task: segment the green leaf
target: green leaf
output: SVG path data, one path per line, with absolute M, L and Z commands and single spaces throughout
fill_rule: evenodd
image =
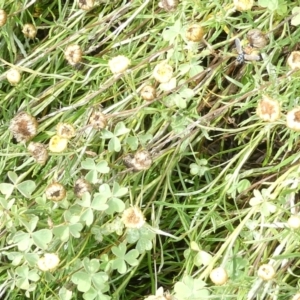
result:
M 16 286 L 21 289 L 26 290 L 28 290 L 30 285 L 29 286 L 29 282 L 27 278 L 18 278 L 16 281 Z
M 109 166 L 108 168 L 108 163 L 105 161 L 100 161 L 96 166 L 96 167 L 97 172 L 104 174 L 108 173 L 110 170 Z
M 96 184 L 98 180 L 98 174 L 96 170 L 91 170 L 85 175 L 85 179 L 89 182 L 93 184 Z
M 292 10 L 292 15 L 296 14 L 291 20 L 291 25 L 296 26 L 298 26 L 300 23 L 300 7 L 294 7 Z
M 90 289 L 91 285 L 91 280 L 90 275 L 85 272 L 79 271 L 72 275 L 71 280 L 73 283 L 77 285 L 77 289 L 81 292 L 86 292 Z
M 138 261 L 137 257 L 139 256 L 139 251 L 135 249 L 130 250 L 128 253 L 127 252 L 124 258 L 127 263 L 132 266 L 136 266 L 138 265 Z
M 54 227 L 53 230 L 53 234 L 61 239 L 61 241 L 65 242 L 68 241 L 70 233 L 69 227 L 66 225 L 59 225 L 61 226 Z
M 102 184 L 101 186 L 100 184 L 99 190 L 100 194 L 106 197 L 107 197 L 107 199 L 112 196 L 112 193 L 109 185 L 107 184 Z
M 17 275 L 24 278 L 28 278 L 29 270 L 28 266 L 20 266 L 16 268 L 15 271 Z
M 112 267 L 113 269 L 117 269 L 120 274 L 122 274 L 126 273 L 127 269 L 125 261 L 123 259 L 117 258 L 118 259 L 113 260 Z
M 36 269 L 32 269 L 34 270 L 30 270 L 28 274 L 28 279 L 34 282 L 37 282 L 40 278 L 40 276 L 38 274 Z
M 31 181 L 32 180 L 29 180 L 22 182 L 18 184 L 17 185 L 16 187 L 23 196 L 27 198 L 30 198 L 32 194 L 36 187 L 36 186 L 35 182 Z
M 46 250 L 47 249 L 49 244 L 52 240 L 52 231 L 48 229 L 41 229 L 41 230 L 34 232 L 32 235 L 33 243 L 34 241 L 35 245 L 44 250 Z
M 116 137 L 112 137 L 114 138 L 111 138 L 108 144 L 108 151 L 111 152 L 119 152 L 121 149 L 121 144 L 118 138 Z
M 4 252 L 2 253 L 6 255 L 8 259 L 12 261 L 11 264 L 15 266 L 19 265 L 21 263 L 23 256 L 23 254 L 19 252 L 5 252 L 7 251 Z
M 91 208 L 87 208 L 82 214 L 80 220 L 84 222 L 85 222 L 86 226 L 90 226 L 93 222 L 94 221 L 94 217 L 93 210 Z
M 93 287 L 89 287 L 91 288 L 86 292 L 83 295 L 83 299 L 88 300 L 92 300 L 96 298 L 98 293 L 97 292 Z
M 7 174 L 9 178 L 13 183 L 15 186 L 18 182 L 18 177 L 16 173 L 11 171 L 10 170 Z
M 82 207 L 86 208 L 90 207 L 91 203 L 91 197 L 90 193 L 86 192 L 85 192 L 82 197 L 81 200 L 77 200 L 76 203 L 80 205 Z
M 14 189 L 14 185 L 13 185 L 9 183 L 0 183 L 0 192 L 6 196 L 6 199 L 10 197 Z
M 116 212 L 121 212 L 125 209 L 125 205 L 123 201 L 117 198 L 111 198 L 108 202 L 108 206 L 110 206 L 106 209 L 106 213 L 109 215 L 111 215 Z
M 22 231 L 17 231 L 13 237 L 13 242 L 17 244 L 19 251 L 25 251 L 31 247 L 32 243 L 33 243 L 30 237 L 30 234 Z
M 80 237 L 80 233 L 83 227 L 84 226 L 80 223 L 74 223 L 76 224 L 71 224 L 69 227 L 70 233 L 73 237 L 78 238 Z
M 258 4 L 259 6 L 268 8 L 269 10 L 274 11 L 278 9 L 278 0 L 258 0 Z
M 107 197 L 103 195 L 98 194 L 96 195 L 95 195 L 92 202 L 91 207 L 92 208 L 96 210 L 103 211 L 107 209 L 108 207 L 107 203 L 106 205 L 107 199 Z
M 138 142 L 138 138 L 134 137 L 135 136 L 131 136 L 126 139 L 126 144 L 129 144 L 127 145 L 131 148 L 130 149 L 134 151 L 137 150 L 139 144 Z
M 106 292 L 109 286 L 108 286 L 107 282 L 109 277 L 108 276 L 105 272 L 101 272 L 94 274 L 92 277 L 92 281 L 96 289 L 102 291 L 102 292 Z
M 99 260 L 95 259 L 89 260 L 88 258 L 84 258 L 83 261 L 83 265 L 87 273 L 92 274 L 94 277 L 94 273 L 95 273 L 99 270 L 100 266 Z
M 89 158 L 85 159 L 85 160 L 81 162 L 81 167 L 84 169 L 91 170 L 95 170 L 95 163 L 93 159 Z
M 124 187 L 120 187 L 120 185 L 116 182 L 114 182 L 112 190 L 112 193 L 114 197 L 121 197 L 127 194 L 128 192 L 128 188 Z
M 25 253 L 24 255 L 24 259 L 28 262 L 29 266 L 33 267 L 36 266 L 37 263 L 39 259 L 39 255 L 35 253 Z
M 127 248 L 126 249 L 126 244 L 124 243 L 120 243 L 118 247 L 114 246 L 112 247 L 112 251 L 113 253 L 116 257 L 124 259 Z
M 68 290 L 64 287 L 60 288 L 59 292 L 59 296 L 60 300 L 71 300 L 72 298 L 72 291 Z
M 131 130 L 127 128 L 126 127 L 124 123 L 125 122 L 120 122 L 118 123 L 117 123 L 114 130 L 114 134 L 115 136 L 119 136 L 127 133 Z
M 114 134 L 111 132 L 105 129 L 104 128 L 101 132 L 102 136 L 102 138 L 106 139 L 110 139 L 114 137 Z

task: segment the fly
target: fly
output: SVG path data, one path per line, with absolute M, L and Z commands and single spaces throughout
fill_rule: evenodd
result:
M 241 42 L 239 38 L 236 38 L 235 40 L 235 44 L 237 51 L 238 55 L 236 61 L 239 64 L 243 63 L 246 61 L 258 61 L 262 59 L 260 54 L 257 52 L 252 48 L 251 49 L 250 53 L 245 53 L 241 45 Z

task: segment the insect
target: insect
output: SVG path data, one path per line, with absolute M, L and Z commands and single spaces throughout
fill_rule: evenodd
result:
M 236 61 L 239 64 L 243 63 L 246 61 L 258 61 L 262 59 L 261 56 L 253 47 L 249 46 L 247 48 L 243 49 L 241 45 L 241 41 L 237 38 L 235 40 L 235 44 L 237 51 L 238 55 Z

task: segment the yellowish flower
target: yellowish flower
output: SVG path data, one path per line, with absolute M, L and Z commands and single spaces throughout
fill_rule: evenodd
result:
M 25 24 L 23 27 L 22 31 L 25 37 L 27 37 L 31 39 L 34 39 L 36 36 L 37 32 L 37 28 L 32 24 Z
M 59 264 L 60 261 L 58 256 L 56 254 L 52 253 L 45 253 L 44 256 L 39 259 L 37 263 L 38 267 L 41 271 L 52 271 L 56 269 Z
M 124 211 L 122 215 L 122 220 L 126 228 L 141 228 L 145 223 L 145 218 L 140 208 L 136 207 L 131 207 L 125 210 Z
M 251 10 L 254 4 L 254 0 L 236 0 L 232 1 L 234 2 L 235 9 L 239 11 L 244 11 Z
M 173 69 L 170 65 L 165 62 L 162 62 L 155 66 L 153 73 L 153 77 L 156 78 L 154 79 L 161 83 L 165 83 L 170 81 L 173 75 Z
M 287 222 L 288 226 L 292 229 L 299 229 L 300 227 L 300 216 L 298 215 L 291 215 Z
M 63 138 L 59 137 L 61 136 L 55 135 L 50 139 L 49 144 L 49 150 L 53 152 L 60 153 L 58 152 L 62 152 L 67 148 L 68 140 L 69 139 Z
M 213 269 L 210 274 L 210 278 L 212 282 L 216 285 L 222 285 L 226 283 L 228 279 L 228 275 L 226 271 L 223 267 L 218 267 L 214 269 Z
M 21 74 L 17 69 L 11 68 L 13 69 L 8 70 L 6 74 L 6 77 L 8 81 L 11 85 L 17 85 L 21 80 Z
M 259 117 L 263 120 L 269 122 L 273 122 L 279 119 L 280 117 L 280 104 L 275 100 L 266 95 L 263 95 L 262 100 L 259 101 L 256 112 Z
M 70 139 L 75 136 L 75 129 L 73 125 L 66 123 L 58 123 L 56 127 L 57 135 L 62 138 L 66 139 Z
M 2 26 L 6 24 L 7 18 L 7 13 L 2 9 L 0 9 L 0 26 Z
M 109 60 L 108 64 L 110 69 L 113 74 L 120 74 L 125 72 L 129 67 L 131 63 L 131 62 L 126 56 L 120 55 Z
M 293 51 L 290 55 L 287 60 L 287 63 L 291 69 L 291 70 L 295 70 L 300 69 L 300 51 Z
M 272 265 L 266 264 L 264 264 L 260 266 L 257 273 L 260 278 L 266 281 L 273 279 L 275 275 L 275 271 Z
M 288 112 L 286 116 L 286 123 L 287 127 L 291 129 L 296 131 L 300 131 L 300 107 L 297 107 Z
M 188 27 L 186 33 L 186 37 L 189 41 L 196 42 L 200 42 L 203 38 L 204 34 L 204 30 L 203 27 L 198 24 L 193 24 Z

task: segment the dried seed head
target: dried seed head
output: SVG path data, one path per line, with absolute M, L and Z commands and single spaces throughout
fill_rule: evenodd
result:
M 178 0 L 161 0 L 158 5 L 160 7 L 169 12 L 175 11 L 178 5 Z
M 23 27 L 22 31 L 25 37 L 32 39 L 34 39 L 36 36 L 37 32 L 37 28 L 32 24 L 25 24 Z
M 61 136 L 56 135 L 52 136 L 49 142 L 49 149 L 51 152 L 55 152 L 57 153 L 62 152 L 67 148 L 68 140 L 68 139 L 63 138 L 59 137 Z
M 25 112 L 21 112 L 18 114 L 11 120 L 9 128 L 17 142 L 26 142 L 32 139 L 37 133 L 38 124 L 35 118 L 27 113 Z
M 300 131 L 300 107 L 297 107 L 288 112 L 286 116 L 286 123 L 287 127 L 291 129 L 296 131 Z
M 264 264 L 260 266 L 258 270 L 258 276 L 262 279 L 266 281 L 273 279 L 275 275 L 275 271 L 272 265 L 266 264 Z
M 122 220 L 126 228 L 141 228 L 145 223 L 145 218 L 140 208 L 136 207 L 131 207 L 123 211 L 122 218 Z
M 62 138 L 66 139 L 70 139 L 75 136 L 75 127 L 74 129 L 73 125 L 66 123 L 58 123 L 56 127 L 57 135 Z
M 280 117 L 280 106 L 279 102 L 273 99 L 266 95 L 263 95 L 262 100 L 259 101 L 256 112 L 259 117 L 263 120 L 269 122 L 273 122 L 279 119 Z
M 265 35 L 266 34 L 263 34 L 261 30 L 257 29 L 251 29 L 253 30 L 249 30 L 247 34 L 247 38 L 249 42 L 249 44 L 253 47 L 260 49 L 266 46 L 267 44 L 267 39 Z
M 254 0 L 236 0 L 232 1 L 234 2 L 235 9 L 239 11 L 244 11 L 251 10 L 254 4 Z
M 92 0 L 79 0 L 78 5 L 80 9 L 85 10 L 89 10 L 93 8 L 94 6 L 94 2 L 96 1 Z
M 48 152 L 46 146 L 43 144 L 42 143 L 30 142 L 27 149 L 38 164 L 44 165 L 46 162 L 48 158 Z
M 104 129 L 107 125 L 107 119 L 105 115 L 100 111 L 94 111 L 91 115 L 89 120 L 89 124 L 93 126 L 93 128 L 98 129 Z
M 72 44 L 67 46 L 64 52 L 64 56 L 66 60 L 67 60 L 70 65 L 75 66 L 79 63 L 81 62 L 82 58 L 82 54 L 83 54 L 81 49 L 79 45 L 75 44 Z
M 295 70 L 300 69 L 300 51 L 293 51 L 288 58 L 287 63 L 292 70 Z
M 193 24 L 188 27 L 186 33 L 186 38 L 190 41 L 195 42 L 199 42 L 203 39 L 204 33 L 204 29 L 198 24 Z
M 228 275 L 226 271 L 223 267 L 218 267 L 214 269 L 213 269 L 210 274 L 210 278 L 212 282 L 216 285 L 222 285 L 226 283 L 228 279 Z
M 143 99 L 147 101 L 151 101 L 155 99 L 156 97 L 156 90 L 153 86 L 149 85 L 144 86 L 141 90 L 140 93 L 140 94 Z
M 130 154 L 124 157 L 123 160 L 126 166 L 130 168 L 132 168 L 136 171 L 147 170 L 151 167 L 152 163 L 152 159 L 150 153 L 146 150 L 140 150 L 133 156 Z
M 57 266 L 58 266 L 60 261 L 59 258 L 56 254 L 52 253 L 45 253 L 43 257 L 39 258 L 38 262 L 37 263 L 38 268 L 42 271 L 51 271 L 55 270 Z
M 21 78 L 21 76 L 20 72 L 16 69 L 12 68 L 13 69 L 8 70 L 6 74 L 6 77 L 10 84 L 12 85 L 16 85 L 20 82 Z
M 7 20 L 7 16 L 6 12 L 2 9 L 0 9 L 0 26 L 1 26 L 5 25 Z
M 299 229 L 300 227 L 300 216 L 298 215 L 291 215 L 287 222 L 288 226 L 292 229 Z
M 155 79 L 157 81 L 161 83 L 165 83 L 170 81 L 173 75 L 173 69 L 170 65 L 165 62 L 164 62 L 157 64 L 153 71 L 153 76 Z
M 113 74 L 120 74 L 125 72 L 129 67 L 131 63 L 131 62 L 126 56 L 120 55 L 109 60 L 108 64 L 110 69 Z
M 66 191 L 63 185 L 59 183 L 55 182 L 57 183 L 53 183 L 49 185 L 48 185 L 45 191 L 46 198 L 49 200 L 56 201 L 60 201 L 64 199 L 66 195 Z
M 74 187 L 74 191 L 75 195 L 79 198 L 83 198 L 82 197 L 85 192 L 90 192 L 92 190 L 91 185 L 88 181 L 82 178 L 80 178 L 76 180 Z

